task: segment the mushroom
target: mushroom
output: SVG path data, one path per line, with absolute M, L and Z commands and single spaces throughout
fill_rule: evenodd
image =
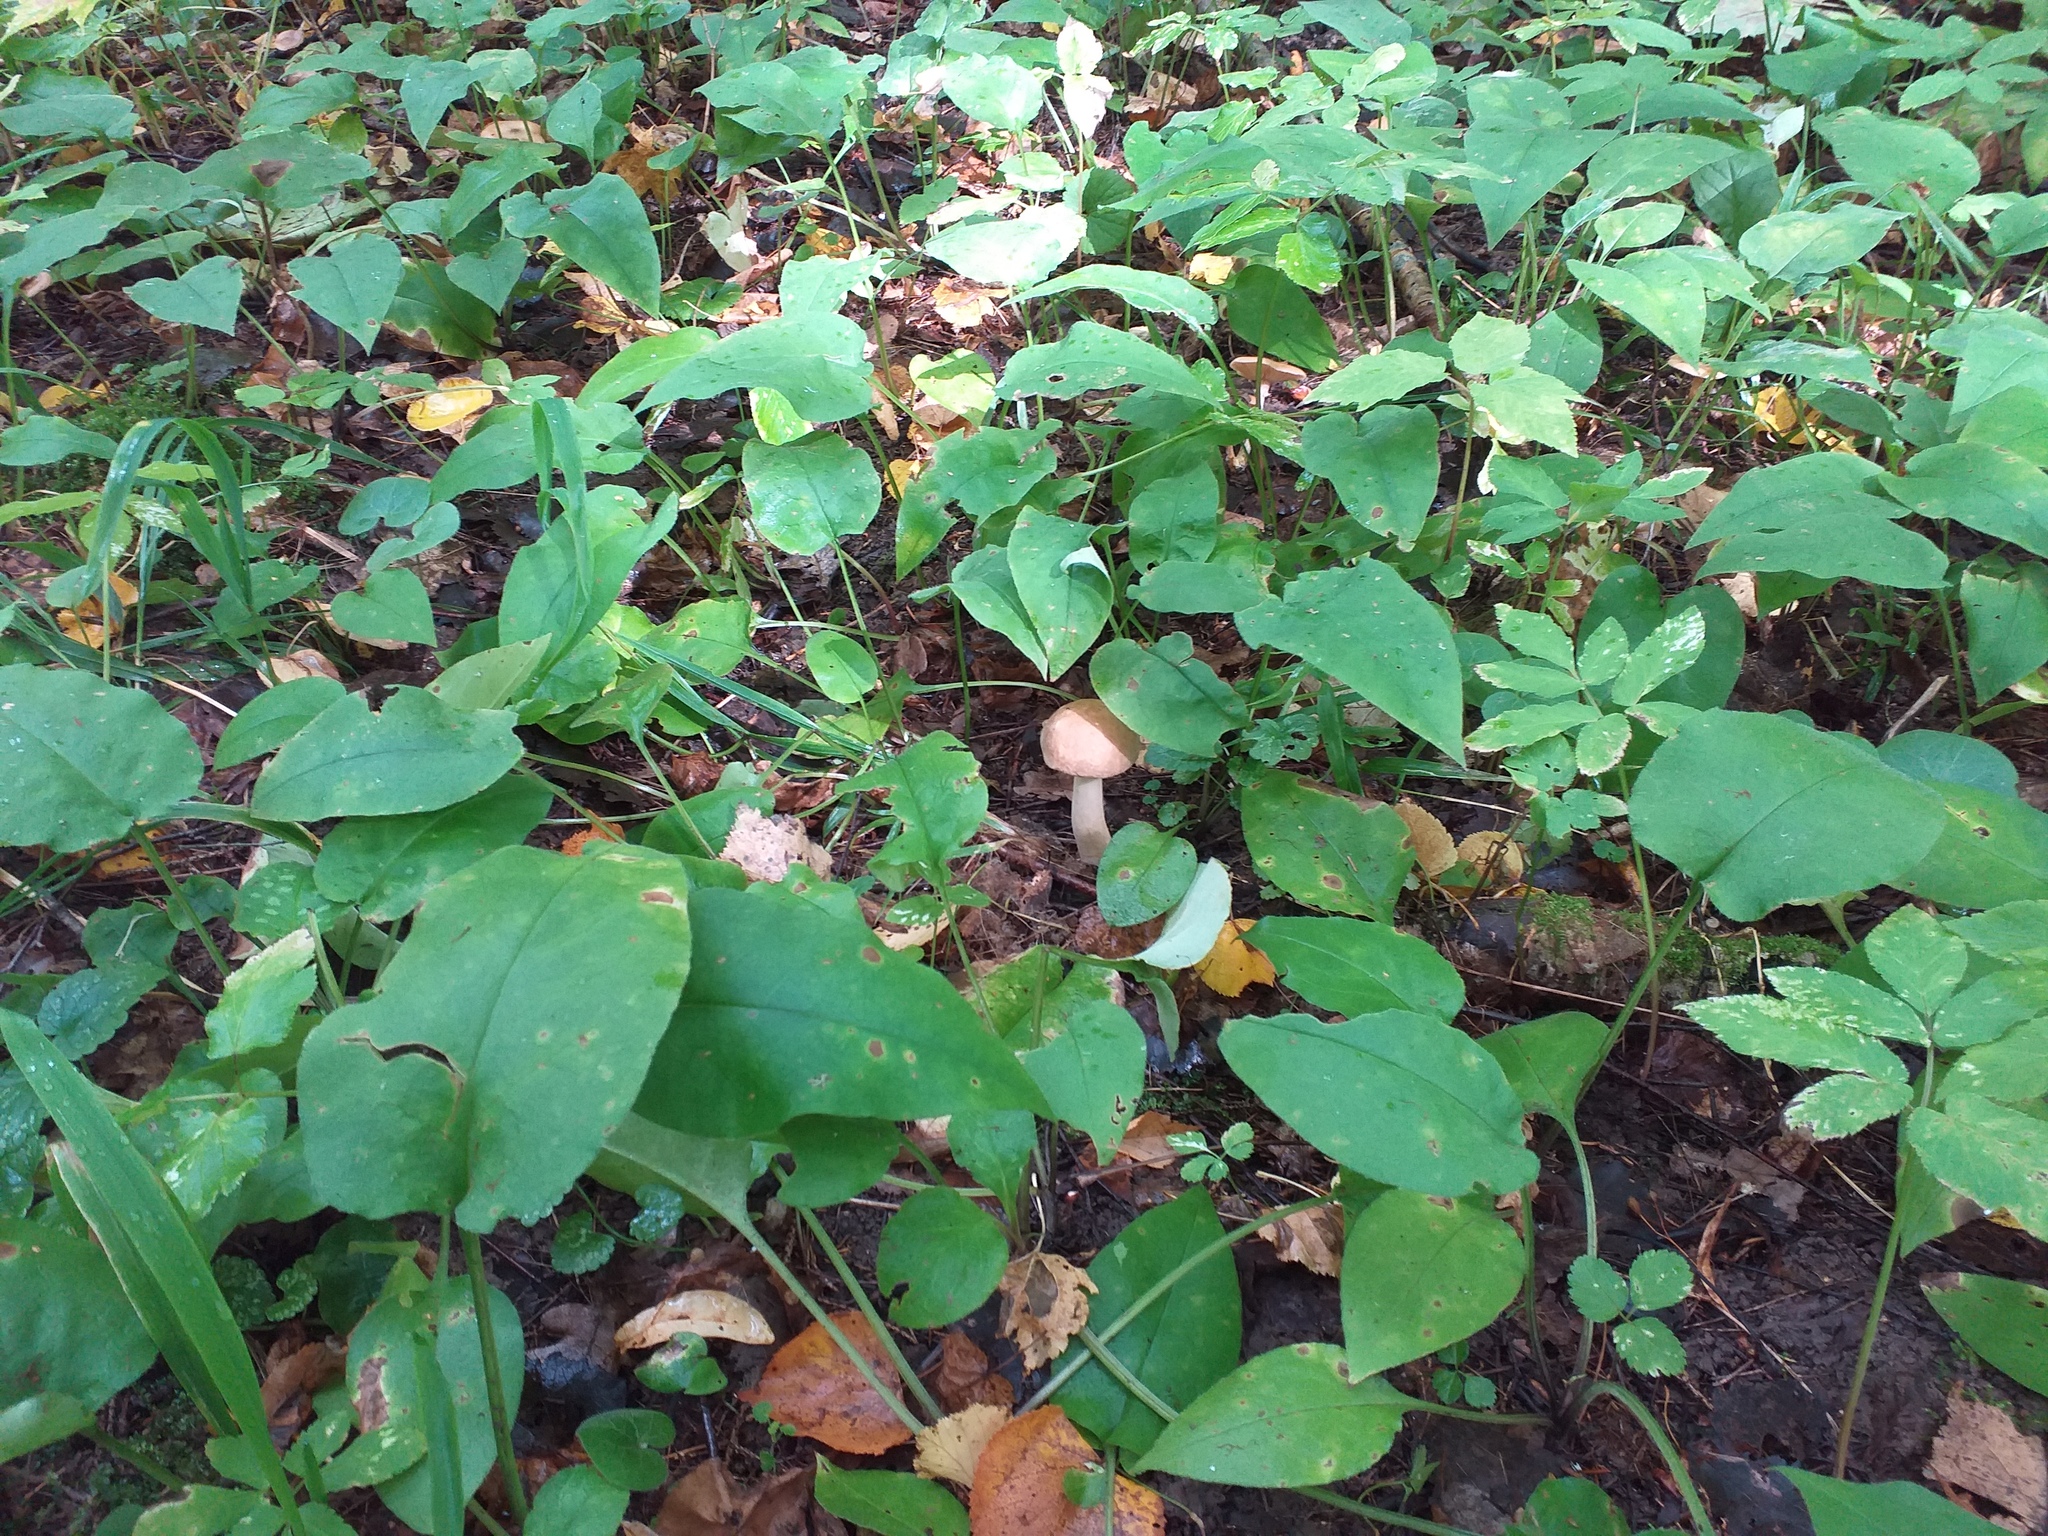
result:
M 1143 752 L 1143 742 L 1098 699 L 1080 699 L 1063 706 L 1046 719 L 1041 730 L 1041 753 L 1049 769 L 1073 776 L 1072 824 L 1079 857 L 1089 865 L 1099 864 L 1111 837 L 1105 817 L 1102 780 L 1130 770 Z

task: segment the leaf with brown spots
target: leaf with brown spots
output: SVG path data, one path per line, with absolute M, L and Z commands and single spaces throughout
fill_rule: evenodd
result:
M 1034 1371 L 1065 1352 L 1073 1335 L 1087 1324 L 1090 1295 L 1099 1289 L 1086 1273 L 1058 1255 L 1034 1253 L 1008 1264 L 999 1288 L 1004 1300 L 1001 1325 L 1003 1333 L 1017 1343 L 1026 1369 Z
M 755 1389 L 738 1394 L 745 1403 L 768 1403 L 773 1420 L 842 1453 L 876 1455 L 911 1440 L 912 1430 L 864 1378 L 821 1325 L 814 1323 L 774 1354 Z M 885 1383 L 893 1378 L 893 1366 L 863 1315 L 856 1311 L 834 1314 L 832 1320 Z
M 970 1503 L 972 1536 L 1100 1536 L 1106 1526 L 1102 1509 L 1076 1507 L 1065 1496 L 1065 1474 L 1099 1465 L 1097 1456 L 1060 1408 L 1047 1407 L 1010 1421 L 991 1440 L 978 1461 Z M 1164 1536 L 1164 1503 L 1151 1489 L 1119 1475 L 1114 1486 L 1113 1505 L 1115 1536 Z

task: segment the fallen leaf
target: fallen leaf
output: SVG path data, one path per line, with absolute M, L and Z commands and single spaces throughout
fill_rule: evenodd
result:
M 1425 877 L 1433 880 L 1457 862 L 1456 844 L 1441 821 L 1413 800 L 1406 797 L 1395 804 L 1394 809 L 1408 827 L 1407 840 L 1416 853 L 1417 865 Z
M 987 1354 L 962 1331 L 953 1328 L 941 1338 L 940 1360 L 930 1376 L 932 1389 L 940 1405 L 951 1414 L 976 1405 L 992 1405 L 1007 1411 L 1014 1401 L 1014 1389 L 1007 1378 L 993 1371 Z
M 749 211 L 744 185 L 736 180 L 727 206 L 714 209 L 701 219 L 701 229 L 707 241 L 730 270 L 743 274 L 753 267 L 759 255 L 758 244 L 746 233 Z
M 1219 286 L 1227 282 L 1235 272 L 1236 262 L 1232 257 L 1212 252 L 1203 252 L 1191 257 L 1187 264 L 1187 276 L 1194 282 L 1208 286 Z
M 972 329 L 987 319 L 1009 295 L 1010 289 L 978 284 L 963 278 L 949 276 L 939 280 L 931 295 L 935 311 L 950 326 L 958 330 Z
M 1959 1388 L 1951 1388 L 1946 1422 L 1935 1439 L 1926 1470 L 1929 1476 L 1992 1502 L 2020 1519 L 2024 1530 L 2037 1531 L 2048 1521 L 2048 1455 L 2039 1436 L 2023 1435 L 2007 1412 L 1994 1405 L 1965 1398 Z
M 814 1323 L 776 1352 L 755 1388 L 737 1395 L 748 1404 L 767 1402 L 772 1417 L 797 1433 L 849 1454 L 876 1455 L 910 1440 L 913 1432 L 853 1366 L 821 1324 Z M 831 1319 L 870 1365 L 879 1380 L 890 1380 L 894 1368 L 864 1317 L 855 1310 L 834 1314 Z
M 1072 1338 L 1088 1321 L 1088 1296 L 1099 1289 L 1084 1271 L 1058 1255 L 1034 1253 L 1009 1263 L 998 1288 L 1004 1299 L 1000 1331 L 1017 1344 L 1026 1370 L 1036 1370 L 1065 1352 Z
M 1294 1213 L 1264 1228 L 1259 1235 L 1272 1247 L 1283 1262 L 1299 1264 L 1318 1275 L 1334 1277 L 1340 1275 L 1344 1236 L 1342 1214 L 1337 1207 L 1325 1206 Z
M 1066 1500 L 1065 1473 L 1098 1465 L 1096 1455 L 1060 1408 L 1046 1407 L 1008 1422 L 990 1441 L 977 1464 L 969 1505 L 973 1536 L 1102 1536 L 1106 1524 L 1101 1508 L 1082 1509 Z M 1119 1475 L 1112 1496 L 1114 1536 L 1164 1536 L 1164 1501 L 1150 1489 Z
M 434 391 L 416 398 L 407 408 L 407 421 L 416 430 L 438 432 L 458 438 L 466 433 L 467 423 L 490 407 L 496 395 L 493 390 L 475 380 L 456 379 L 445 382 Z
M 565 274 L 568 281 L 582 292 L 583 297 L 578 301 L 576 327 L 609 338 L 621 349 L 634 340 L 671 333 L 678 328 L 674 323 L 658 317 L 649 317 L 626 308 L 615 290 L 588 272 L 572 271 Z
M 748 1511 L 738 1529 L 738 1536 L 827 1536 L 828 1531 L 844 1536 L 845 1525 L 824 1511 L 817 1511 L 817 1523 L 813 1523 L 813 1481 L 816 1465 L 788 1469 L 753 1490 Z
M 1230 368 L 1237 376 L 1255 384 L 1274 386 L 1289 386 L 1304 383 L 1310 376 L 1305 370 L 1280 360 L 1263 356 L 1241 356 L 1231 359 Z
M 1444 887 L 1448 891 L 1463 895 L 1480 888 L 1496 891 L 1512 888 L 1521 882 L 1525 866 L 1521 849 L 1507 832 L 1490 830 L 1472 833 L 1458 843 L 1455 852 L 1458 860 L 1470 866 L 1478 878 L 1478 886 L 1464 885 Z
M 617 824 L 601 819 L 595 823 L 570 834 L 562 842 L 560 851 L 567 856 L 580 856 L 589 843 L 594 841 L 613 842 L 626 842 L 623 831 Z
M 800 822 L 789 816 L 765 816 L 753 807 L 741 804 L 718 857 L 739 867 L 751 880 L 780 882 L 792 866 L 804 865 L 822 878 L 830 875 L 831 863 L 829 852 L 811 840 Z
M 909 460 L 892 460 L 887 464 L 884 474 L 884 482 L 892 498 L 900 501 L 906 487 L 923 469 L 923 464 Z
M 665 207 L 674 200 L 680 177 L 680 170 L 655 171 L 646 162 L 665 153 L 667 147 L 652 141 L 625 146 L 604 160 L 602 169 L 626 182 L 640 198 L 652 198 Z
M 547 1309 L 535 1320 L 541 1332 L 553 1335 L 555 1341 L 527 1352 L 527 1371 L 545 1381 L 555 1372 L 580 1373 L 586 1365 L 609 1374 L 617 1368 L 616 1313 L 583 1303 L 563 1303 Z
M 670 1488 L 652 1524 L 655 1536 L 722 1536 L 735 1530 L 746 1514 L 747 1500 L 721 1460 L 709 1460 L 695 1468 Z
M 964 1488 L 972 1488 L 979 1459 L 990 1441 L 1010 1420 L 1009 1408 L 992 1404 L 972 1404 L 918 1432 L 914 1471 L 926 1479 L 950 1481 Z
M 1278 980 L 1275 968 L 1268 957 L 1245 942 L 1242 935 L 1258 920 L 1254 919 L 1231 919 L 1225 922 L 1208 954 L 1193 967 L 1196 976 L 1213 991 L 1224 997 L 1239 997 L 1251 984 L 1272 985 Z
M 92 865 L 90 873 L 92 879 L 118 879 L 146 876 L 154 873 L 155 865 L 147 850 L 138 843 L 124 847 L 98 860 Z
M 538 144 L 548 142 L 547 135 L 541 123 L 513 118 L 497 118 L 482 123 L 476 130 L 479 137 Z
M 652 1349 L 685 1332 L 707 1339 L 720 1339 L 760 1346 L 775 1343 L 774 1333 L 762 1314 L 747 1302 L 725 1291 L 696 1289 L 679 1292 L 629 1318 L 615 1333 L 615 1345 L 622 1350 Z
M 310 1416 L 312 1395 L 343 1375 L 346 1365 L 346 1351 L 337 1341 L 330 1339 L 302 1346 L 278 1360 L 268 1362 L 260 1390 L 269 1425 L 297 1430 Z
M 1167 1138 L 1171 1136 L 1196 1131 L 1199 1127 L 1174 1120 L 1158 1111 L 1146 1111 L 1131 1121 L 1113 1159 L 1118 1165 L 1127 1162 L 1150 1168 L 1172 1168 L 1178 1165 L 1181 1155 L 1173 1149 Z

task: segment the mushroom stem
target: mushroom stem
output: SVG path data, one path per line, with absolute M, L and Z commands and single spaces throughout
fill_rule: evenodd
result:
M 1095 777 L 1076 777 L 1073 782 L 1072 799 L 1072 823 L 1079 858 L 1090 866 L 1099 864 L 1110 841 L 1110 832 L 1106 821 L 1103 792 L 1103 779 Z

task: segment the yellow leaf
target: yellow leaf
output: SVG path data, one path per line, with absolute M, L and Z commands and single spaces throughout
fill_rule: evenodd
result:
M 1268 957 L 1245 942 L 1242 936 L 1257 919 L 1231 919 L 1226 921 L 1209 953 L 1192 967 L 1198 978 L 1212 990 L 1225 997 L 1238 997 L 1252 984 L 1273 985 L 1277 979 L 1275 968 Z
M 909 460 L 892 460 L 886 466 L 884 480 L 892 497 L 900 501 L 907 486 L 920 472 L 923 466 L 917 462 Z
M 1418 866 L 1426 878 L 1435 879 L 1456 862 L 1455 844 L 1448 831 L 1436 817 L 1411 799 L 1404 798 L 1395 805 L 1394 809 L 1408 827 L 1408 841 L 1415 851 Z
M 1008 1410 L 988 1404 L 973 1404 L 918 1432 L 914 1471 L 923 1478 L 952 1482 L 963 1488 L 972 1488 L 976 1464 L 990 1440 L 1010 1420 Z
M 472 380 L 450 380 L 433 392 L 415 399 L 407 409 L 407 420 L 416 430 L 446 432 L 460 426 L 490 407 L 495 395 L 491 389 Z
M 1818 419 L 1817 414 L 1804 407 L 1787 387 L 1781 384 L 1770 384 L 1758 391 L 1753 406 L 1754 417 L 1760 427 L 1776 436 L 1796 444 L 1804 444 L 1807 438 L 1801 427 Z
M 1456 854 L 1458 860 L 1470 867 L 1477 878 L 1477 885 L 1446 885 L 1445 889 L 1458 894 L 1466 894 L 1481 888 L 1491 891 L 1511 889 L 1521 882 L 1525 867 L 1522 851 L 1507 832 L 1499 831 L 1480 831 L 1469 835 L 1457 845 Z
M 1228 281 L 1234 272 L 1235 263 L 1231 257 L 1211 252 L 1204 252 L 1189 258 L 1186 275 L 1194 282 L 1209 286 L 1219 286 Z
M 54 413 L 60 413 L 88 404 L 90 397 L 72 385 L 61 383 L 49 385 L 37 396 L 38 403 L 44 410 Z

